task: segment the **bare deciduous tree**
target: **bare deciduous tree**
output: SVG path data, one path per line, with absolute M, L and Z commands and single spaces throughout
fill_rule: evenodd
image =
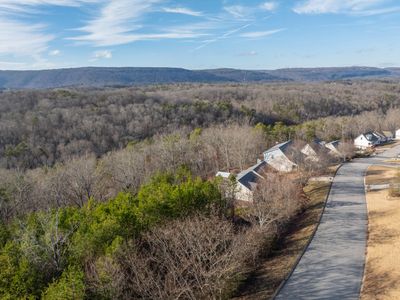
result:
M 128 246 L 118 258 L 119 268 L 112 267 L 110 271 L 117 278 L 124 278 L 124 282 L 117 292 L 120 297 L 122 288 L 126 291 L 123 298 L 128 299 L 136 298 L 157 299 L 210 299 L 221 298 L 229 290 L 229 283 L 235 280 L 244 271 L 245 261 L 250 253 L 244 253 L 239 250 L 243 241 L 243 234 L 236 234 L 232 224 L 217 217 L 196 216 L 185 220 L 172 222 L 166 226 L 153 230 L 144 236 L 141 243 Z M 108 285 L 106 291 L 115 290 L 112 282 L 105 280 Z M 97 276 L 97 285 L 102 284 L 99 276 Z M 121 277 L 121 272 L 126 275 Z M 100 270 L 94 270 L 95 274 Z
M 248 216 L 252 222 L 256 224 L 260 227 L 275 230 L 277 229 L 295 215 L 302 204 L 299 192 L 300 189 L 298 184 L 296 184 L 294 180 L 282 175 L 274 173 L 264 173 L 263 175 L 264 179 L 259 180 L 256 191 L 254 193 L 253 202 L 248 211 Z

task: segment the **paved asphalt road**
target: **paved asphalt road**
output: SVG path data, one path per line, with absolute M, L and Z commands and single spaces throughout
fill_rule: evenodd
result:
M 293 273 L 275 299 L 283 300 L 300 299 L 335 299 L 339 300 L 350 299 L 359 299 L 364 269 L 367 233 L 367 213 L 364 184 L 364 175 L 369 165 L 382 163 L 385 159 L 396 157 L 400 152 L 400 145 L 375 157 L 355 160 L 342 166 L 334 179 L 324 214 L 315 236 Z

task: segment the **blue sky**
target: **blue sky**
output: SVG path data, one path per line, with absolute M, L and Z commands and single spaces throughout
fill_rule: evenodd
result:
M 42 69 L 87 66 L 126 66 L 181 67 L 192 69 L 217 68 L 223 67 L 249 69 L 270 69 L 290 67 L 350 66 L 357 65 L 383 67 L 400 66 L 400 4 L 398 0 L 273 0 L 269 1 L 243 0 L 51 0 L 0 0 L 0 69 Z

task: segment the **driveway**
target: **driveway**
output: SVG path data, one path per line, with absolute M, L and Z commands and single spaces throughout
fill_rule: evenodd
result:
M 359 299 L 364 269 L 367 234 L 367 213 L 364 184 L 364 176 L 369 166 L 375 164 L 379 164 L 391 157 L 396 157 L 400 152 L 400 145 L 375 157 L 353 160 L 355 161 L 343 165 L 335 176 L 324 213 L 317 231 L 311 243 L 291 276 L 275 298 L 280 300 L 295 299 L 335 299 L 339 300 L 346 299 Z

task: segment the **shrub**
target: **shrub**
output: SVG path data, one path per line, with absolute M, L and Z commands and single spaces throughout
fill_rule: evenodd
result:
M 57 300 L 61 299 L 70 300 L 75 300 L 84 299 L 85 293 L 84 275 L 83 271 L 76 267 L 71 267 L 63 272 L 62 276 L 56 281 L 49 285 L 49 287 L 44 291 L 42 295 L 42 299 L 47 300 Z

